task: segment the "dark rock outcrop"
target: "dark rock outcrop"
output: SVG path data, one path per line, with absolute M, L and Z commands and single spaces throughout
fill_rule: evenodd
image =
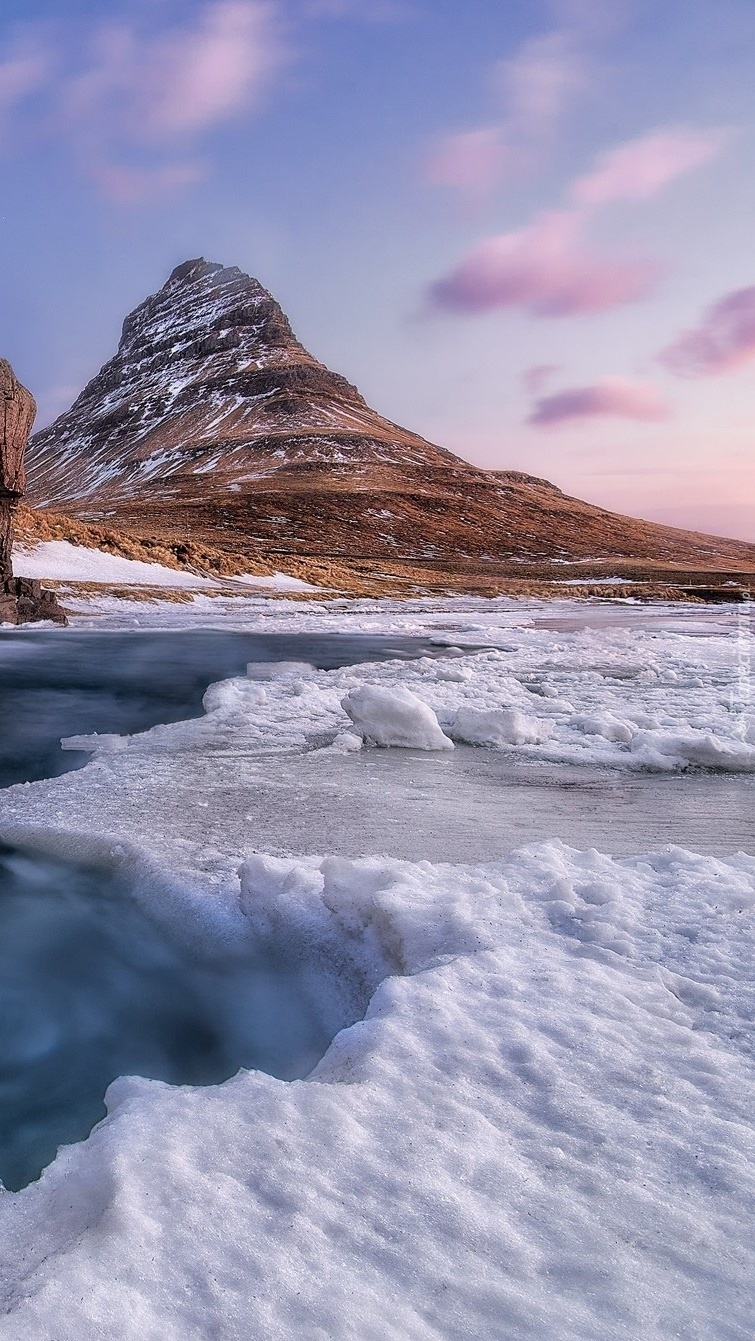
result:
M 19 383 L 10 365 L 6 360 L 0 359 L 0 580 L 4 582 L 12 576 L 12 510 L 25 491 L 24 453 L 36 412 L 36 404 L 30 392 Z
M 12 565 L 13 512 L 25 491 L 24 454 L 36 411 L 36 404 L 30 392 L 18 382 L 11 366 L 6 360 L 0 359 L 0 623 L 17 623 L 50 619 L 62 623 L 67 622 L 54 594 L 43 590 L 39 581 L 14 577 Z

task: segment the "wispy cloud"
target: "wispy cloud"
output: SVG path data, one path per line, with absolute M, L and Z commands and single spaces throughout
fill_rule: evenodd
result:
M 52 71 L 54 64 L 53 53 L 44 33 L 30 30 L 10 43 L 6 52 L 0 56 L 0 138 L 4 134 L 10 116 L 23 102 L 43 88 Z
M 513 58 L 498 61 L 493 67 L 492 80 L 496 101 L 503 103 L 503 115 L 490 124 L 441 136 L 430 149 L 424 167 L 424 179 L 429 185 L 453 188 L 469 195 L 484 195 L 506 174 L 519 169 L 536 156 L 552 136 L 567 105 L 585 83 L 584 58 L 575 34 L 567 30 L 555 30 L 526 41 Z
M 643 257 L 598 255 L 586 238 L 593 214 L 602 206 L 621 199 L 648 199 L 675 179 L 715 156 L 727 140 L 722 131 L 695 132 L 675 129 L 657 131 L 604 153 L 591 172 L 576 179 L 567 191 L 568 208 L 539 213 L 526 228 L 484 239 L 452 271 L 429 287 L 429 303 L 435 309 L 471 314 L 518 306 L 538 316 L 565 316 L 603 312 L 638 300 L 653 291 L 664 268 L 657 262 Z
M 556 30 L 528 40 L 513 58 L 500 61 L 495 68 L 495 77 L 501 88 L 507 108 L 507 125 L 512 138 L 540 140 L 553 132 L 568 103 L 585 85 L 584 58 L 575 33 L 568 30 Z
M 209 0 L 190 22 L 173 26 L 151 22 L 115 18 L 94 28 L 85 39 L 59 43 L 58 68 L 54 71 L 41 39 L 0 61 L 0 77 L 6 71 L 0 110 L 12 91 L 15 103 L 28 91 L 44 85 L 47 122 L 73 153 L 81 171 L 97 180 L 105 193 L 123 202 L 181 189 L 203 172 L 191 154 L 204 135 L 215 127 L 256 110 L 288 58 L 281 33 L 279 6 L 274 0 Z
M 425 179 L 430 185 L 455 188 L 471 195 L 485 195 L 497 181 L 508 154 L 508 147 L 499 127 L 490 126 L 446 136 L 438 142 L 429 155 L 425 167 Z
M 617 377 L 602 379 L 593 385 L 565 389 L 537 400 L 526 422 L 539 427 L 554 427 L 567 423 L 607 417 L 616 417 L 642 421 L 660 421 L 670 417 L 670 408 L 656 389 L 649 384 Z
M 730 132 L 719 129 L 700 132 L 685 126 L 656 131 L 619 146 L 600 156 L 594 170 L 573 182 L 570 194 L 576 204 L 591 208 L 622 200 L 642 200 L 652 197 L 676 179 L 715 157 L 730 138 Z
M 148 200 L 153 201 L 171 197 L 203 178 L 205 174 L 205 168 L 199 163 L 188 163 L 173 165 L 165 164 L 157 166 L 137 168 L 103 162 L 91 165 L 90 174 L 96 181 L 106 196 L 115 202 L 125 205 L 136 205 Z
M 705 312 L 702 320 L 697 327 L 684 332 L 660 355 L 660 361 L 671 371 L 686 378 L 699 378 L 721 375 L 735 370 L 755 360 L 755 287 L 751 286 L 729 292 Z

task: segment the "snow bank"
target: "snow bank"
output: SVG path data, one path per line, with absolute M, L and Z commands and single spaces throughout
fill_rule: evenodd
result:
M 409 689 L 403 686 L 388 689 L 375 685 L 367 684 L 349 692 L 341 701 L 341 706 L 369 744 L 433 750 L 453 750 L 453 743 L 443 732 L 433 711 Z
M 734 772 L 755 773 L 755 746 L 738 739 L 719 739 L 711 733 L 699 732 L 682 733 L 654 730 L 638 732 L 632 736 L 631 748 L 636 762 L 647 768 L 663 771 L 684 768 L 691 766 Z
M 175 570 L 162 565 L 133 560 L 95 549 L 90 549 L 61 540 L 42 542 L 32 548 L 14 545 L 13 558 L 15 571 L 21 575 L 32 578 L 82 582 L 145 585 L 157 587 L 199 589 L 212 584 L 209 580 L 181 570 Z
M 220 576 L 210 578 L 158 564 L 129 559 L 96 549 L 75 545 L 67 541 L 58 540 L 41 542 L 31 547 L 21 543 L 14 546 L 13 555 L 14 567 L 19 575 L 39 579 L 120 585 L 134 585 L 198 590 L 228 586 L 248 587 L 280 591 L 315 592 L 320 589 L 298 578 L 277 572 L 271 575 L 243 574 L 228 578 Z
M 598 736 L 608 741 L 626 744 L 631 743 L 639 728 L 634 724 L 620 719 L 609 712 L 580 715 L 575 713 L 569 720 L 569 725 L 589 735 Z

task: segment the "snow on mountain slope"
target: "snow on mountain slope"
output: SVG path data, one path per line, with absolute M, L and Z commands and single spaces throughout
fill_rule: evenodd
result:
M 259 283 L 237 270 L 198 260 L 179 266 L 159 292 L 146 299 L 125 321 L 117 353 L 90 382 L 67 413 L 33 439 L 28 456 L 34 502 L 76 502 L 103 496 L 110 502 L 139 500 L 142 494 L 173 498 L 198 476 L 200 490 L 227 488 L 303 460 L 335 464 L 359 460 L 365 437 L 388 465 L 409 442 L 426 465 L 453 465 L 454 457 L 387 422 L 370 409 L 352 385 L 317 362 L 296 340 L 280 307 Z

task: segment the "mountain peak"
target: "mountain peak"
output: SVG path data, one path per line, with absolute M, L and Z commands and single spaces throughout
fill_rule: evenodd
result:
M 162 288 L 142 301 L 124 321 L 118 350 L 82 392 L 71 409 L 31 440 L 28 458 L 32 497 L 37 504 L 74 505 L 79 513 L 101 514 L 143 500 L 168 502 L 193 493 L 248 493 L 252 483 L 290 466 L 357 464 L 373 456 L 404 460 L 414 451 L 427 468 L 456 459 L 387 421 L 368 407 L 355 387 L 317 361 L 296 338 L 281 307 L 259 281 L 240 271 L 199 257 L 178 265 Z
M 271 297 L 260 281 L 244 272 L 237 266 L 226 267 L 222 263 L 207 261 L 203 256 L 186 261 L 176 266 L 163 286 L 161 292 L 169 291 L 174 293 L 176 286 L 206 285 L 218 291 L 228 285 L 241 283 L 255 292 Z
M 204 278 L 224 270 L 222 263 L 209 262 L 203 257 L 198 257 L 184 262 L 175 267 L 166 283 L 165 287 L 176 282 L 191 281 L 197 279 Z M 237 268 L 233 266 L 234 270 L 238 272 Z
M 297 345 L 289 324 L 278 304 L 258 280 L 245 274 L 237 267 L 229 267 L 197 258 L 178 265 L 160 290 L 146 299 L 128 316 L 123 324 L 119 354 L 123 354 L 124 346 L 139 344 L 142 348 L 163 349 L 172 362 L 185 354 L 193 332 L 202 332 L 207 338 L 220 331 L 235 332 L 226 343 L 233 346 L 249 344 L 252 333 L 253 357 L 258 358 L 260 343 Z M 211 341 L 206 348 L 195 352 L 212 353 Z

